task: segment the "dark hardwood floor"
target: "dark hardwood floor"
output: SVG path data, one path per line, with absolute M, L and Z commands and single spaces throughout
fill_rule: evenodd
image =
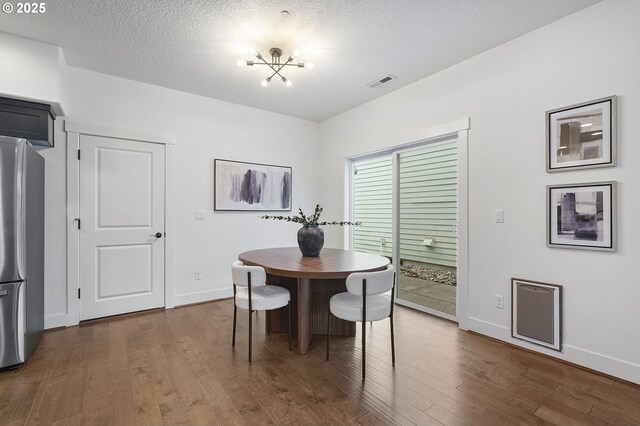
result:
M 265 334 L 263 312 L 255 320 L 253 364 L 247 363 L 247 313 L 240 310 L 236 351 L 231 350 L 232 301 L 226 300 L 177 309 L 109 319 L 47 332 L 29 362 L 20 370 L 0 373 L 0 424 L 111 425 L 208 424 L 359 424 L 532 425 L 549 424 L 640 425 L 640 387 L 586 371 L 479 336 L 459 331 L 455 324 L 401 307 L 396 307 L 396 368 L 391 367 L 388 320 L 367 327 L 367 379 L 364 386 L 360 379 L 360 337 L 333 337 L 331 361 L 325 361 L 325 337 L 314 336 L 309 353 L 301 356 L 287 350 L 287 334 Z

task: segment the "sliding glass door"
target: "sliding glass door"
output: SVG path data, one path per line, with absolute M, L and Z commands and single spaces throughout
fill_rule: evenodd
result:
M 363 226 L 353 228 L 352 249 L 379 254 L 389 257 L 397 268 L 397 283 L 396 302 L 450 319 L 456 320 L 456 307 L 457 223 L 458 175 L 457 138 L 420 145 L 411 149 L 391 151 L 380 156 L 352 161 L 352 187 L 351 208 L 353 220 L 363 222 Z
M 456 283 L 457 243 L 456 228 L 457 216 L 457 141 L 453 140 L 426 145 L 417 149 L 400 152 L 395 154 L 396 172 L 396 218 L 397 246 L 395 252 L 395 265 L 399 269 L 397 299 L 398 303 L 418 308 L 451 319 L 456 319 Z
M 393 247 L 392 189 L 393 184 L 392 171 L 392 156 L 388 154 L 380 157 L 354 162 L 352 169 L 352 220 L 362 222 L 362 226 L 354 227 L 353 231 L 352 246 L 354 250 L 363 251 L 382 255 L 391 259 Z

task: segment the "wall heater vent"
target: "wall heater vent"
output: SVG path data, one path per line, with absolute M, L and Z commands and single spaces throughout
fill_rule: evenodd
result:
M 512 336 L 524 340 L 560 351 L 561 347 L 562 325 L 562 287 L 557 285 L 535 282 L 513 278 L 512 283 Z
M 390 75 L 388 75 L 378 80 L 376 80 L 367 84 L 367 86 L 371 88 L 375 88 L 379 86 L 387 83 L 391 81 L 396 79 L 397 77 Z

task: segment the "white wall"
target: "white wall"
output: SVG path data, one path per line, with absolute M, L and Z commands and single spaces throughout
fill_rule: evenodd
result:
M 598 4 L 392 93 L 321 123 L 320 199 L 328 216 L 339 216 L 343 210 L 342 190 L 343 166 L 339 159 L 411 141 L 423 129 L 467 117 L 472 120 L 469 135 L 469 307 L 467 324 L 473 330 L 640 383 L 640 315 L 637 306 L 640 299 L 640 282 L 637 265 L 640 254 L 640 228 L 636 225 L 640 209 L 640 128 L 635 124 L 640 113 L 640 49 L 639 2 L 612 0 Z M 550 174 L 545 173 L 545 110 L 616 94 L 618 97 L 618 167 Z M 545 244 L 545 185 L 596 181 L 618 180 L 618 251 L 611 253 L 547 248 Z M 510 277 L 517 277 L 564 285 L 564 352 L 560 354 L 510 338 Z M 342 232 L 329 230 L 326 244 L 342 247 Z M 505 224 L 493 223 L 494 209 L 505 209 Z M 505 309 L 493 308 L 494 294 L 505 294 Z
M 67 272 L 66 239 L 67 235 L 66 220 L 66 137 L 63 124 L 64 117 L 59 117 L 55 123 L 55 148 L 35 147 L 45 160 L 45 299 L 45 328 L 61 327 L 67 325 Z
M 66 64 L 61 48 L 54 46 L 6 34 L 0 32 L 0 84 L 0 96 L 40 102 L 52 105 L 57 115 L 64 115 L 67 101 L 66 96 L 67 87 Z
M 231 296 L 230 265 L 241 251 L 272 246 L 295 246 L 297 227 L 291 224 L 262 221 L 259 212 L 213 212 L 213 159 L 218 158 L 293 166 L 293 207 L 312 208 L 314 201 L 314 186 L 316 171 L 314 155 L 317 144 L 318 124 L 307 121 L 168 89 L 70 67 L 69 72 L 69 120 L 140 130 L 156 134 L 176 136 L 175 161 L 175 235 L 167 237 L 175 239 L 175 290 L 174 301 L 177 305 Z M 63 271 L 65 279 L 47 273 L 45 313 L 48 327 L 62 325 L 66 316 L 66 230 L 68 225 L 66 221 L 66 173 L 64 133 L 59 132 L 55 148 L 42 151 L 47 161 L 47 271 Z M 205 221 L 194 221 L 194 210 L 206 210 Z M 193 274 L 196 269 L 202 270 L 202 281 L 196 281 Z

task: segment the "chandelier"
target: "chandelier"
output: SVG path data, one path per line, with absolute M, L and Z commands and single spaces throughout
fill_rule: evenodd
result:
M 251 51 L 259 61 L 247 60 L 248 61 L 241 60 L 237 61 L 239 66 L 244 66 L 265 65 L 269 67 L 272 73 L 260 83 L 263 87 L 269 84 L 273 77 L 279 76 L 286 86 L 291 87 L 292 83 L 281 72 L 285 66 L 292 66 L 300 68 L 306 68 L 310 69 L 315 66 L 311 63 L 293 62 L 297 55 L 297 51 L 293 52 L 283 64 L 281 61 L 283 50 L 277 47 L 272 47 L 269 52 L 271 56 L 271 61 L 269 62 L 265 60 L 261 53 L 255 50 Z

